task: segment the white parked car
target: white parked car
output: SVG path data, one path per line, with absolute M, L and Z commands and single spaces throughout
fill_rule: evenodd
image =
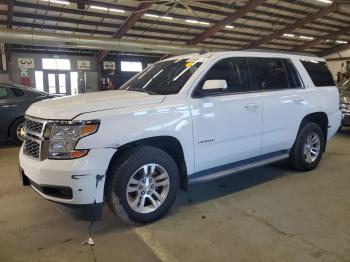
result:
M 267 52 L 220 52 L 218 53 L 194 54 L 170 58 L 153 64 L 124 84 L 120 90 L 91 93 L 43 101 L 33 104 L 26 112 L 26 138 L 19 155 L 21 176 L 25 185 L 29 185 L 46 199 L 63 204 L 80 219 L 100 220 L 103 201 L 107 203 L 113 211 L 124 219 L 140 223 L 152 222 L 165 214 L 175 200 L 178 188 L 187 189 L 188 184 L 201 182 L 225 176 L 235 172 L 285 159 L 289 160 L 294 167 L 302 171 L 312 170 L 318 165 L 325 150 L 327 141 L 339 130 L 341 119 L 339 108 L 339 93 L 323 58 Z

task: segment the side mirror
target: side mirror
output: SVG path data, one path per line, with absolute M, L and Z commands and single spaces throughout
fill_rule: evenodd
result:
M 203 92 L 205 90 L 226 90 L 227 88 L 227 84 L 226 80 L 206 80 L 202 88 Z

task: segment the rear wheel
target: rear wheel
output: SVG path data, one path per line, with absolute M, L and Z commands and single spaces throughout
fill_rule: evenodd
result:
M 24 123 L 25 119 L 24 118 L 20 118 L 16 120 L 12 123 L 10 130 L 10 134 L 12 138 L 17 145 L 21 145 L 23 143 L 24 139 Z
M 148 223 L 158 219 L 168 211 L 175 200 L 179 184 L 179 176 L 177 166 L 174 160 L 165 152 L 159 149 L 151 147 L 140 147 L 126 151 L 110 168 L 106 183 L 106 201 L 114 213 L 127 222 Z
M 293 167 L 299 170 L 304 171 L 312 170 L 317 166 L 321 159 L 325 148 L 325 136 L 320 126 L 315 123 L 304 123 L 299 132 L 294 145 L 291 151 L 290 156 L 290 162 Z

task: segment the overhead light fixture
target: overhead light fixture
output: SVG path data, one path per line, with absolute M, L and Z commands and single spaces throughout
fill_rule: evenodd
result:
M 348 42 L 349 41 L 338 40 L 334 41 L 338 44 L 347 44 Z
M 91 5 L 90 4 L 90 8 L 100 10 L 113 12 L 124 13 L 125 11 L 125 10 L 113 8 L 109 8 L 101 6 Z
M 113 12 L 124 13 L 125 13 L 125 10 L 112 8 L 109 8 L 109 11 Z
M 201 24 L 206 25 L 210 25 L 210 23 L 208 22 L 201 21 L 189 19 L 188 19 L 186 20 L 185 21 L 185 22 L 190 23 Z
M 334 3 L 330 0 L 319 0 L 317 1 L 321 2 L 329 4 L 331 4 Z
M 161 16 L 153 14 L 147 13 L 144 15 L 148 17 L 158 18 Z
M 162 16 L 159 18 L 169 20 L 173 20 L 173 17 L 167 16 Z
M 147 13 L 144 15 L 148 17 L 159 18 L 168 20 L 172 20 L 173 18 L 174 17 L 166 16 L 160 16 L 155 14 Z
M 314 40 L 314 37 L 304 36 L 299 36 L 301 39 Z
M 225 28 L 230 29 L 234 29 L 234 26 L 228 25 L 226 25 Z
M 66 5 L 70 5 L 70 2 L 69 1 L 59 0 L 41 0 L 43 1 L 51 3 L 61 4 Z
M 90 8 L 100 10 L 108 11 L 108 8 L 100 6 L 92 5 L 90 5 Z
M 185 20 L 185 22 L 190 23 L 194 23 L 198 24 L 200 22 L 198 20 L 194 20 L 188 19 L 189 20 Z
M 283 36 L 290 37 L 295 37 L 295 35 L 293 34 L 289 34 L 285 33 L 287 34 L 283 34 Z

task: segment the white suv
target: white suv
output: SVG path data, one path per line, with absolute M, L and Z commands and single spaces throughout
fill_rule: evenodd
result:
M 154 221 L 166 213 L 174 201 L 179 187 L 186 190 L 189 184 L 226 176 L 235 172 L 288 158 L 294 168 L 304 171 L 314 169 L 318 164 L 325 150 L 327 140 L 333 136 L 340 126 L 339 95 L 324 59 L 308 56 L 262 52 L 220 52 L 216 53 L 195 54 L 170 58 L 151 65 L 123 85 L 120 90 L 91 93 L 39 102 L 32 105 L 26 112 L 26 139 L 20 151 L 20 172 L 24 185 L 29 185 L 46 199 L 61 203 L 81 219 L 97 220 L 101 218 L 102 205 L 105 200 L 114 212 L 126 220 L 142 223 Z

